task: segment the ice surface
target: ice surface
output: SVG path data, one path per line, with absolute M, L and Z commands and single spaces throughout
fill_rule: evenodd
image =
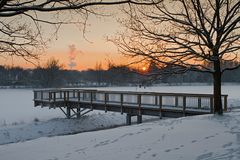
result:
M 36 118 L 43 120 L 47 120 L 52 118 L 63 117 L 64 117 L 62 113 L 58 110 L 50 110 L 47 108 L 34 107 L 33 100 L 33 93 L 32 89 L 0 89 L 0 125 L 11 124 L 27 123 L 31 122 Z

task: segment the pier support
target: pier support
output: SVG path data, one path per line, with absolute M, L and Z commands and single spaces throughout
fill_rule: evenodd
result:
M 132 115 L 131 114 L 127 114 L 126 117 L 126 123 L 127 125 L 131 125 L 131 119 Z
M 142 122 L 142 115 L 137 115 L 137 124 L 143 123 Z
M 80 112 L 81 108 L 78 107 L 77 110 L 76 114 L 77 118 L 81 118 L 81 110 Z
M 66 109 L 66 115 L 69 120 L 71 117 L 71 110 L 68 106 Z
M 126 117 L 126 123 L 127 125 L 131 125 L 132 121 L 131 120 L 132 116 L 137 116 L 137 124 L 143 123 L 142 122 L 142 115 L 137 115 L 127 114 Z

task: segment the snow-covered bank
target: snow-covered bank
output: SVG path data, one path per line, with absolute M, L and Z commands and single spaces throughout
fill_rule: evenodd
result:
M 1 126 L 0 127 L 0 145 L 5 145 L 3 144 L 22 142 L 35 139 L 42 137 L 49 137 L 62 135 L 66 135 L 77 134 L 77 133 L 93 131 L 107 129 L 126 125 L 126 116 L 119 113 L 110 112 L 106 113 L 98 111 L 94 111 L 90 113 L 92 114 L 82 116 L 80 119 L 75 118 L 73 119 L 60 118 L 56 118 L 45 121 L 40 121 L 37 119 L 31 123 L 23 123 Z M 158 117 L 144 116 L 143 118 L 143 122 L 151 121 L 160 119 Z M 136 123 L 136 117 L 133 117 L 133 123 Z
M 114 113 L 110 113 L 106 114 L 102 113 L 96 113 L 96 112 L 89 115 L 82 116 L 81 119 L 73 119 L 57 118 L 46 121 L 37 121 L 36 119 L 34 123 L 20 124 L 8 125 L 0 127 L 0 145 L 10 143 L 23 142 L 23 141 L 35 139 L 40 137 L 44 137 L 62 135 L 73 134 L 82 132 L 91 131 L 108 128 L 110 128 L 125 124 L 125 118 L 123 115 Z
M 128 126 L 106 130 L 91 132 L 87 132 L 74 135 L 41 138 L 34 140 L 21 143 L 16 143 L 0 146 L 0 156 L 2 160 L 15 160 L 19 159 L 30 160 L 64 160 L 85 160 L 83 159 L 92 160 L 113 160 L 132 159 L 153 160 L 195 160 L 214 160 L 219 159 L 226 160 L 240 160 L 240 112 L 235 112 L 228 113 L 223 116 L 209 115 L 162 120 L 138 125 Z

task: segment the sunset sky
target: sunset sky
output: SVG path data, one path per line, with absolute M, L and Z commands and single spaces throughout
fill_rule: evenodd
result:
M 113 17 L 97 18 L 94 16 L 90 16 L 88 21 L 87 32 L 84 34 L 87 40 L 83 38 L 83 33 L 77 26 L 73 25 L 66 25 L 61 28 L 58 33 L 58 38 L 50 43 L 41 56 L 39 61 L 35 62 L 37 64 L 44 65 L 49 58 L 53 57 L 59 60 L 61 64 L 63 64 L 66 69 L 71 69 L 84 70 L 90 68 L 94 68 L 96 64 L 102 63 L 104 68 L 109 60 L 117 64 L 126 63 L 127 59 L 118 53 L 116 46 L 112 43 L 106 41 L 106 37 L 113 37 L 116 32 L 120 30 L 121 27 L 117 21 L 117 17 L 116 15 Z M 34 65 L 18 57 L 12 57 L 4 58 L 0 57 L 0 64 L 2 65 L 19 66 L 27 68 L 33 68 Z M 69 64 L 73 64 L 71 68 Z

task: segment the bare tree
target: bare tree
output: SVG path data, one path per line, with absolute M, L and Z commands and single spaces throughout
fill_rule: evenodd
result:
M 219 114 L 223 113 L 221 97 L 221 77 L 223 72 L 227 70 L 232 70 L 239 67 L 239 63 L 235 65 L 224 65 L 223 61 L 227 61 L 240 60 L 238 59 L 240 48 L 240 0 L 168 0 L 150 7 L 142 6 L 136 6 L 129 11 L 125 8 L 124 10 L 130 19 L 121 22 L 126 26 L 126 31 L 113 41 L 115 43 L 123 54 L 133 57 L 140 57 L 139 62 L 144 61 L 151 61 L 163 68 L 168 66 L 172 66 L 172 70 L 168 70 L 168 72 L 182 73 L 190 70 L 210 73 L 213 75 L 214 89 L 214 112 Z
M 45 67 L 43 69 L 44 82 L 45 82 L 44 86 L 47 87 L 59 87 L 61 84 L 61 80 L 62 80 L 61 76 L 61 72 L 63 68 L 63 65 L 60 64 L 59 61 L 53 58 L 50 58 L 46 63 Z
M 69 23 L 76 23 L 85 25 L 87 19 L 90 14 L 101 14 L 96 12 L 96 10 L 98 7 L 110 5 L 131 4 L 150 4 L 146 1 L 132 0 L 0 0 L 0 42 L 0 56 L 8 56 L 14 55 L 23 57 L 25 60 L 29 61 L 29 58 L 38 58 L 38 51 L 43 49 L 48 41 L 42 37 L 43 30 L 41 24 L 49 24 L 55 26 L 55 31 L 52 31 L 52 34 L 56 32 L 62 24 Z M 67 11 L 74 13 L 69 18 L 69 14 L 65 17 Z M 71 20 L 75 17 L 79 17 L 79 19 L 75 21 Z M 43 13 L 46 16 L 42 16 Z

